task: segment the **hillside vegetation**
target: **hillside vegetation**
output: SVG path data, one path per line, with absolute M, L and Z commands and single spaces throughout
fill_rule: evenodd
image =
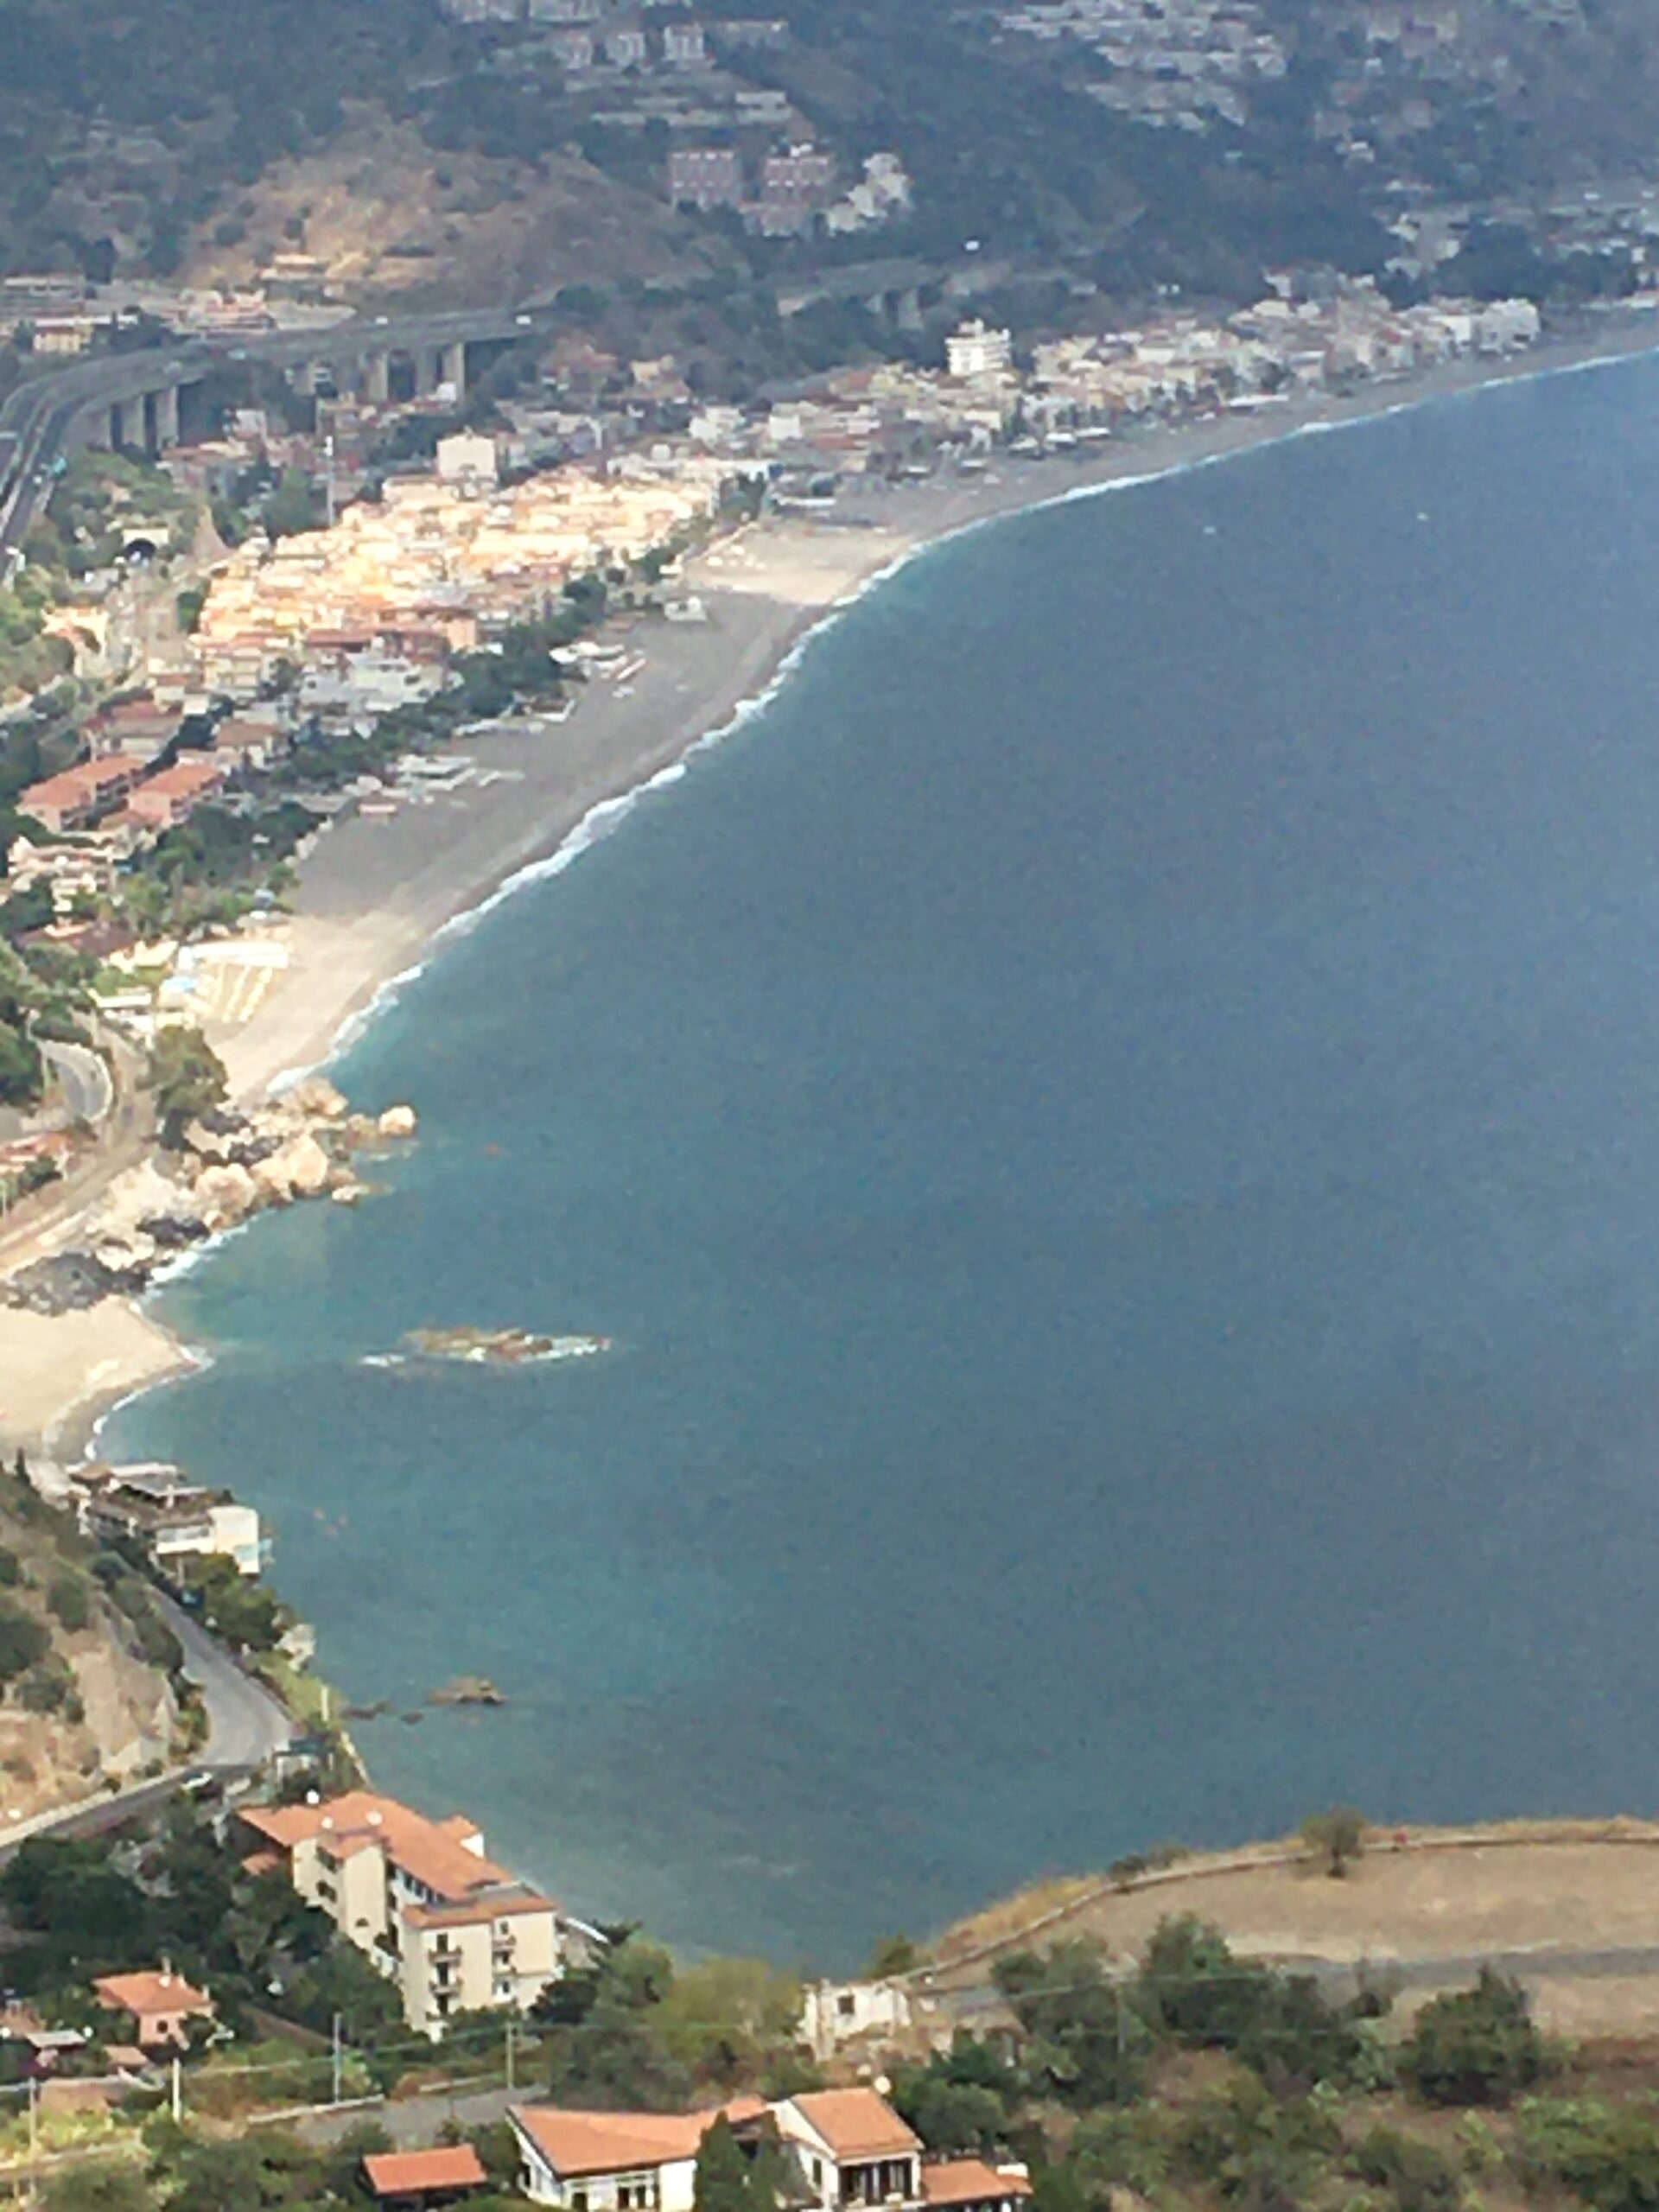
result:
M 993 7 L 932 0 L 774 0 L 791 34 L 785 47 L 723 57 L 742 81 L 779 89 L 849 173 L 873 147 L 896 149 L 916 180 L 915 214 L 873 237 L 766 245 L 737 238 L 727 216 L 689 222 L 661 204 L 667 127 L 608 128 L 593 100 L 565 77 L 539 25 L 456 25 L 430 0 L 251 0 L 230 18 L 215 0 L 0 0 L 0 260 L 10 270 L 78 264 L 92 274 L 245 275 L 283 247 L 317 251 L 363 293 L 426 289 L 519 298 L 605 273 L 650 280 L 749 262 L 763 277 L 870 252 L 959 256 L 966 239 L 1021 257 L 1038 279 L 1052 262 L 1124 296 L 1168 285 L 1242 296 L 1256 290 L 1264 264 L 1330 261 L 1356 270 L 1383 267 L 1398 213 L 1421 194 L 1483 207 L 1650 172 L 1659 137 L 1659 39 L 1647 0 L 1463 0 L 1446 41 L 1377 40 L 1378 10 L 1360 0 L 1260 0 L 1259 22 L 1284 52 L 1286 67 L 1249 85 L 1242 114 L 1198 131 L 1149 128 L 1096 99 L 1106 65 L 1077 41 L 1014 36 Z
M 153 1608 L 149 1584 L 128 1564 L 79 1538 L 71 1517 L 45 1507 L 14 1469 L 0 1472 L 0 1808 L 21 1817 L 156 1770 L 186 1752 L 195 1726 L 176 1640 Z

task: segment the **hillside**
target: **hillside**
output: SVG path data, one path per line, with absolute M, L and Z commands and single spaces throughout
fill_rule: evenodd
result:
M 92 1794 L 106 1782 L 127 1782 L 184 1752 L 190 1732 L 176 1681 L 177 1644 L 153 1610 L 146 1582 L 80 1539 L 68 1516 L 44 1506 L 12 1471 L 0 1472 L 0 1811 L 20 1817 Z
M 526 297 L 603 275 L 645 282 L 749 265 L 766 284 L 871 253 L 958 257 L 966 240 L 1016 260 L 1033 280 L 1141 298 L 1161 286 L 1253 297 L 1265 264 L 1325 262 L 1381 271 L 1425 201 L 1446 208 L 1457 224 L 1550 220 L 1553 204 L 1650 175 L 1659 137 L 1659 37 L 1644 0 L 1167 0 L 1162 46 L 1126 45 L 1091 0 L 776 0 L 779 35 L 757 43 L 714 5 L 697 15 L 710 40 L 707 64 L 677 71 L 662 57 L 660 18 L 635 0 L 602 0 L 598 61 L 577 69 L 545 14 L 456 22 L 429 0 L 256 0 L 232 14 L 217 0 L 0 0 L 0 267 L 79 266 L 92 274 L 245 279 L 283 250 L 315 253 L 343 293 Z M 665 204 L 669 149 L 709 140 L 758 156 L 807 136 L 834 153 L 843 185 L 874 151 L 896 152 L 915 184 L 909 214 L 829 239 L 742 237 L 730 210 L 682 219 Z M 1556 221 L 1538 286 L 1616 289 L 1629 257 L 1606 269 Z M 609 24 L 642 26 L 653 43 L 645 60 L 612 67 L 603 48 Z

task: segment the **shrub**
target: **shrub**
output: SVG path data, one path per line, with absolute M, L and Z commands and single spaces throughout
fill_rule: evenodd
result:
M 0 1547 L 0 1586 L 10 1587 L 16 1586 L 22 1579 L 22 1565 L 16 1554 L 10 1548 Z
M 1503 2105 L 1540 2080 L 1544 2067 L 1541 2043 L 1522 1987 L 1484 1967 L 1474 1988 L 1435 1999 L 1424 2007 L 1401 2052 L 1401 2073 L 1424 2101 L 1444 2106 Z
M 30 1616 L 7 1606 L 0 1606 L 0 1685 L 8 1684 L 26 1672 L 44 1656 L 50 1644 L 46 1629 Z
M 1370 2185 L 1386 2190 L 1400 2212 L 1452 2212 L 1461 2196 L 1460 2178 L 1454 2165 L 1434 2146 L 1382 2126 L 1373 2127 L 1358 2144 L 1352 2158 L 1356 2175 Z
M 48 1609 L 67 1631 L 73 1633 L 85 1630 L 90 1621 L 90 1605 L 86 1585 L 79 1576 L 63 1573 L 54 1579 L 48 1588 L 47 1601 Z
M 1659 2203 L 1659 2119 L 1649 2106 L 1611 2107 L 1596 2100 L 1555 2101 L 1535 2100 L 1523 2106 L 1520 2123 L 1521 2146 L 1518 2162 L 1523 2180 L 1535 2191 L 1541 2183 L 1565 2187 L 1597 2212 L 1652 2212 Z
M 25 1710 L 38 1714 L 62 1711 L 67 1720 L 76 1724 L 84 1713 L 70 1669 L 60 1661 L 50 1658 L 34 1668 L 24 1676 L 17 1695 Z

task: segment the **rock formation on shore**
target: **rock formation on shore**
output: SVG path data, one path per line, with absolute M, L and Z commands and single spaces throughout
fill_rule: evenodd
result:
M 235 1227 L 260 1211 L 327 1195 L 358 1198 L 364 1191 L 351 1163 L 364 1146 L 411 1137 L 417 1125 L 414 1108 L 401 1103 L 376 1116 L 353 1114 L 342 1093 L 326 1079 L 314 1076 L 273 1101 L 244 1110 L 220 1108 L 187 1124 L 181 1149 L 157 1154 L 115 1178 L 79 1226 L 75 1247 L 25 1268 L 0 1287 L 3 1302 L 48 1313 L 93 1305 L 104 1297 L 140 1290 L 158 1267 L 193 1244 Z

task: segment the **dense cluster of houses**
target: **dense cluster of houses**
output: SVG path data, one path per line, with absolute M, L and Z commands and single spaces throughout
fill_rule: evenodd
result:
M 1282 78 L 1288 66 L 1285 47 L 1267 25 L 1255 0 L 1023 0 L 998 16 L 1002 29 L 1020 37 L 1084 48 L 1104 64 L 1104 73 L 1086 87 L 1102 104 L 1149 125 L 1202 130 L 1217 118 L 1241 125 L 1246 119 L 1245 89 L 1251 79 Z
M 766 2099 L 750 2094 L 683 2113 L 588 2109 L 528 2102 L 507 2107 L 524 2196 L 557 2212 L 694 2212 L 699 2158 L 710 2130 L 722 2123 L 742 2155 L 771 2155 L 781 2202 L 796 2212 L 1024 2212 L 1034 2192 L 1027 2167 L 976 2156 L 934 2156 L 878 2088 L 861 2083 Z M 381 1897 L 463 1885 L 468 1856 L 480 1876 L 493 1875 L 467 1822 L 425 1823 L 393 1801 L 363 1797 L 277 1811 L 243 1810 L 244 1825 L 278 1834 L 272 1866 L 311 1852 L 296 1885 L 345 1927 L 330 1891 L 352 1881 L 366 1909 L 357 1925 L 383 1917 Z M 0 2012 L 0 2038 L 24 2046 L 46 2108 L 108 2101 L 224 2033 L 213 1998 L 162 1962 L 159 1967 L 99 1977 L 91 1993 L 108 2026 L 99 2038 L 110 2074 L 100 2081 L 58 2075 L 60 2060 L 90 2042 L 86 2030 L 52 2027 L 16 2003 Z M 373 2200 L 395 2207 L 430 2208 L 461 2202 L 491 2185 L 476 2148 L 462 2143 L 421 2150 L 368 2152 L 363 2176 Z M 404 1919 L 430 1910 L 398 1902 Z M 437 2033 L 429 2015 L 410 2023 Z
M 149 690 L 107 709 L 83 728 L 87 757 L 23 790 L 16 810 L 58 842 L 16 841 L 9 854 L 10 881 L 20 892 L 44 881 L 60 913 L 72 911 L 77 900 L 108 891 L 118 861 L 162 832 L 182 823 L 244 770 L 267 765 L 290 741 L 283 713 L 268 702 L 250 701 L 245 714 L 219 721 L 204 747 L 177 748 L 181 710 L 163 706 Z
M 683 457 L 670 467 L 561 468 L 504 489 L 495 485 L 494 449 L 489 440 L 456 439 L 440 446 L 437 473 L 389 478 L 378 503 L 353 505 L 334 527 L 267 543 L 251 541 L 214 574 L 194 641 L 204 688 L 230 699 L 251 700 L 283 661 L 302 667 L 301 705 L 320 704 L 331 679 L 365 678 L 365 710 L 382 712 L 439 687 L 448 656 L 476 646 L 480 634 L 544 612 L 575 578 L 626 567 L 680 538 L 715 513 L 727 472 L 714 461 Z

